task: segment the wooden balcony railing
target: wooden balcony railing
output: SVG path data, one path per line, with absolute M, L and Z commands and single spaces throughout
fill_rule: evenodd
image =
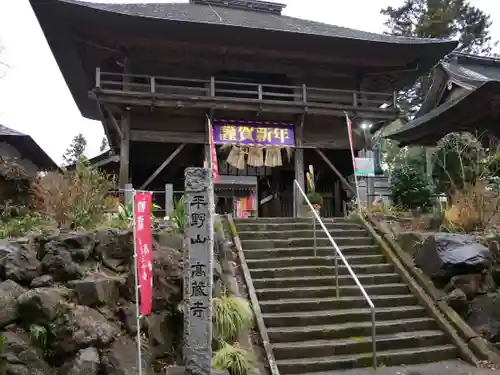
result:
M 96 74 L 95 92 L 113 95 L 134 97 L 139 99 L 152 98 L 159 100 L 196 101 L 254 104 L 271 106 L 306 107 L 308 111 L 321 110 L 324 114 L 326 110 L 365 112 L 381 115 L 375 117 L 393 117 L 395 112 L 396 97 L 394 93 L 369 92 L 309 87 L 305 85 L 297 86 L 252 83 L 232 81 L 216 80 L 213 76 L 208 80 L 142 75 L 103 72 L 97 67 Z

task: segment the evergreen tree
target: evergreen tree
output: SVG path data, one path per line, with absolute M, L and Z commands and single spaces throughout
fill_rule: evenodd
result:
M 490 54 L 495 44 L 492 40 L 490 34 L 491 18 L 481 10 L 471 5 L 469 0 L 405 0 L 403 5 L 395 8 L 390 6 L 381 10 L 381 14 L 388 16 L 385 24 L 388 28 L 391 35 L 410 37 L 427 38 L 453 39 L 459 42 L 457 50 L 466 53 L 486 55 Z M 430 76 L 419 77 L 414 85 L 400 92 L 398 98 L 401 111 L 410 119 L 419 108 L 425 94 L 425 89 L 428 85 Z M 402 151 L 402 155 L 394 155 L 396 146 L 394 142 L 388 140 L 384 145 L 382 152 L 391 156 L 393 162 L 404 162 L 408 150 Z M 425 166 L 425 156 L 420 152 L 416 152 L 414 156 L 420 155 L 421 161 Z
M 104 152 L 105 150 L 109 148 L 108 142 L 106 137 L 103 137 L 101 141 L 100 150 L 100 152 Z
M 73 139 L 70 145 L 66 150 L 63 156 L 64 163 L 67 165 L 74 164 L 80 158 L 85 156 L 85 152 L 87 144 L 87 140 L 85 138 L 82 133 L 78 133 Z
M 489 33 L 491 24 L 491 17 L 470 4 L 469 0 L 406 0 L 400 8 L 389 7 L 381 10 L 381 14 L 388 17 L 385 23 L 391 35 L 410 37 L 427 38 L 451 39 L 458 40 L 459 44 L 457 50 L 461 52 L 486 55 L 490 54 L 495 45 Z M 400 93 L 399 101 L 403 111 L 411 116 L 417 111 L 425 93 L 423 88 L 427 86 L 429 77 L 420 77 L 412 87 Z

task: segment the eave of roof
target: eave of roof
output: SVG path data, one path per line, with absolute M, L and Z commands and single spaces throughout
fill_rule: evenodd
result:
M 413 145 L 430 145 L 434 144 L 445 135 L 451 132 L 475 130 L 481 127 L 481 122 L 471 124 L 466 116 L 458 115 L 461 113 L 472 113 L 479 114 L 484 112 L 485 118 L 489 113 L 488 107 L 490 106 L 489 98 L 500 93 L 500 81 L 491 80 L 486 82 L 476 89 L 471 91 L 465 95 L 451 100 L 437 107 L 425 114 L 407 123 L 405 127 L 399 130 L 384 136 L 386 138 L 392 139 L 400 142 L 400 146 Z M 481 130 L 496 132 L 498 132 L 494 129 L 490 129 L 485 128 Z M 484 111 L 480 110 L 484 107 Z
M 373 33 L 302 19 L 286 16 L 279 16 L 274 14 L 222 7 L 218 7 L 187 3 L 145 3 L 128 4 L 84 2 L 80 0 L 57 0 L 61 2 L 68 3 L 103 11 L 136 17 L 166 20 L 170 21 L 212 24 L 286 32 L 300 34 L 307 34 L 320 36 L 344 38 L 386 43 L 407 44 L 447 44 L 452 43 L 456 46 L 456 42 L 438 39 L 402 37 L 384 34 Z
M 22 156 L 28 159 L 41 170 L 58 170 L 59 168 L 57 165 L 37 143 L 30 136 L 7 127 L 0 124 L 0 141 L 10 144 L 20 152 Z
M 92 87 L 89 78 L 91 73 L 86 70 L 72 40 L 72 22 L 79 22 L 79 15 L 88 24 L 94 18 L 99 25 L 120 23 L 122 28 L 126 25 L 137 25 L 144 33 L 144 29 L 161 31 L 165 27 L 180 30 L 191 25 L 204 28 L 209 35 L 214 28 L 227 29 L 223 34 L 232 35 L 239 30 L 246 33 L 247 38 L 255 33 L 255 40 L 282 40 L 292 38 L 297 38 L 296 49 L 300 50 L 301 46 L 321 45 L 321 50 L 327 49 L 334 50 L 340 47 L 335 43 L 345 41 L 356 41 L 355 50 L 366 50 L 366 45 L 370 43 L 382 47 L 390 47 L 391 52 L 383 52 L 389 55 L 400 54 L 407 56 L 409 66 L 413 66 L 404 75 L 398 71 L 392 85 L 397 89 L 408 85 L 434 65 L 440 58 L 453 50 L 458 42 L 447 40 L 408 38 L 366 32 L 295 18 L 245 10 L 190 4 L 169 3 L 165 4 L 109 4 L 84 2 L 77 0 L 29 0 L 48 41 L 55 58 L 78 107 L 84 117 L 96 120 L 101 120 L 95 101 L 87 96 Z

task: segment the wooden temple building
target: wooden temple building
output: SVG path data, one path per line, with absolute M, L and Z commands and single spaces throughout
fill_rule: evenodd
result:
M 178 190 L 183 188 L 183 170 L 189 166 L 201 166 L 206 158 L 208 137 L 207 122 L 209 117 L 218 135 L 216 142 L 238 144 L 245 140 L 243 145 L 293 149 L 291 155 L 282 154 L 280 166 L 242 164 L 239 169 L 228 163 L 228 152 L 222 144 L 218 150 L 219 170 L 222 177 L 217 195 L 224 197 L 225 192 L 249 189 L 255 193 L 260 216 L 293 216 L 302 200 L 293 189 L 294 178 L 304 187 L 304 174 L 310 164 L 316 171 L 317 189 L 324 197 L 322 216 L 342 215 L 343 203 L 352 187 L 345 178 L 353 173 L 344 110 L 357 128 L 364 122 L 377 123 L 392 120 L 397 116 L 396 91 L 410 84 L 455 48 L 456 42 L 396 37 L 365 32 L 284 16 L 282 4 L 252 0 L 192 0 L 186 3 L 146 4 L 101 4 L 72 0 L 29 0 L 67 84 L 83 116 L 102 122 L 113 153 L 119 156 L 119 178 L 122 188 L 127 182 L 139 189 L 162 189 L 168 181 Z M 363 134 L 355 132 L 354 144 L 357 151 L 364 146 Z M 232 202 L 230 193 L 226 198 Z
M 454 132 L 468 132 L 494 136 L 495 138 L 500 139 L 500 79 L 500 59 L 496 58 L 483 57 L 454 52 L 447 57 L 434 68 L 429 88 L 421 108 L 413 120 L 408 123 L 402 128 L 387 135 L 387 137 L 398 141 L 401 146 L 412 145 L 433 146 L 446 134 Z

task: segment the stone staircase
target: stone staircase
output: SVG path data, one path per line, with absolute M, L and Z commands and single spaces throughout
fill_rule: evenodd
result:
M 371 316 L 369 306 L 340 259 L 339 264 L 340 298 L 336 298 L 333 256 L 334 250 L 322 229 L 317 227 L 317 256 L 314 258 L 312 222 L 308 219 L 279 218 L 237 219 L 236 224 L 280 374 L 301 374 L 372 366 Z M 430 317 L 382 254 L 364 228 L 345 219 L 325 219 L 325 225 L 338 245 L 376 307 L 377 355 L 379 365 L 417 364 L 457 358 L 458 351 Z

